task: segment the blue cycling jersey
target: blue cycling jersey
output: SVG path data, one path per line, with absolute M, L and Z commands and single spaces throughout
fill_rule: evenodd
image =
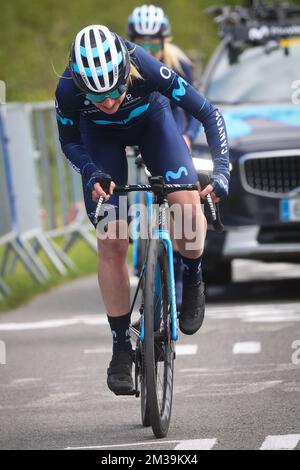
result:
M 74 84 L 68 66 L 59 82 L 56 92 L 56 103 L 59 132 L 62 148 L 68 159 L 76 170 L 82 172 L 85 166 L 93 160 L 87 151 L 87 146 L 83 144 L 81 132 L 83 122 L 88 122 L 102 129 L 110 130 L 113 138 L 113 131 L 123 135 L 126 130 L 137 128 L 142 121 L 154 115 L 158 105 L 160 95 L 164 95 L 176 105 L 179 106 L 203 124 L 214 163 L 214 172 L 229 175 L 229 155 L 228 142 L 225 123 L 223 118 L 219 111 L 187 81 L 146 52 L 143 48 L 125 40 L 126 45 L 130 53 L 131 60 L 141 74 L 142 79 L 133 79 L 127 91 L 125 100 L 115 114 L 109 115 L 96 108 Z
M 200 125 L 199 121 L 190 114 L 186 113 L 182 108 L 173 102 L 171 102 L 171 107 L 174 118 L 181 133 L 188 136 L 192 143 L 196 137 L 199 133 Z M 190 84 L 194 83 L 193 82 L 193 74 L 191 66 L 185 61 L 180 61 L 182 72 L 175 69 L 174 67 L 174 71 L 183 78 Z

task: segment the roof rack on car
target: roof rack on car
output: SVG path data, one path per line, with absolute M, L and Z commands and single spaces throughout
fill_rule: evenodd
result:
M 206 10 L 209 14 L 213 15 L 215 20 L 219 25 L 219 33 L 222 38 L 230 38 L 231 43 L 237 46 L 244 43 L 257 44 L 265 44 L 270 41 L 278 41 L 285 38 L 300 37 L 300 7 L 292 6 L 288 3 L 277 2 L 272 4 L 267 3 L 263 0 L 250 0 L 245 2 L 246 6 L 215 6 L 211 7 Z

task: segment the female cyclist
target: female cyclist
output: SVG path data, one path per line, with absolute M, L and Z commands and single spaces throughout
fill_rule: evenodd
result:
M 170 99 L 194 116 L 203 124 L 214 161 L 214 172 L 210 183 L 200 194 L 203 198 L 210 192 L 215 199 L 228 195 L 229 159 L 227 138 L 224 120 L 219 112 L 185 80 L 149 54 L 142 48 L 122 38 L 104 26 L 93 25 L 85 28 L 78 33 L 71 48 L 69 63 L 57 87 L 56 94 L 57 118 L 62 149 L 73 168 L 81 173 L 87 214 L 93 223 L 98 198 L 103 195 L 115 211 L 116 218 L 107 224 L 107 238 L 98 240 L 99 256 L 99 284 L 107 311 L 108 319 L 113 335 L 113 355 L 108 371 L 108 387 L 116 394 L 128 394 L 133 390 L 131 345 L 129 336 L 130 286 L 127 262 L 128 237 L 122 236 L 127 228 L 127 214 L 120 210 L 118 196 L 113 193 L 115 184 L 124 185 L 127 181 L 127 163 L 125 151 L 126 146 L 139 145 L 145 163 L 153 176 L 162 176 L 177 183 L 196 183 L 197 177 L 188 148 L 177 127 L 169 103 Z M 201 262 L 207 225 L 201 209 L 198 192 L 182 192 L 171 193 L 168 198 L 170 205 L 177 204 L 182 208 L 184 224 L 188 222 L 195 226 L 197 214 L 200 219 L 202 237 L 198 236 L 192 251 L 188 245 L 192 242 L 183 236 L 177 243 L 185 265 L 187 269 L 184 276 L 183 297 L 179 323 L 181 331 L 186 334 L 194 334 L 203 323 L 205 304 L 204 286 L 201 273 Z
M 188 57 L 176 46 L 170 42 L 171 26 L 168 18 L 162 9 L 153 5 L 144 5 L 134 9 L 128 20 L 127 33 L 131 41 L 138 44 L 158 60 L 165 64 L 188 82 L 192 84 L 193 79 L 192 64 Z M 170 103 L 173 115 L 179 129 L 190 151 L 192 147 L 192 143 L 199 131 L 200 122 L 190 114 L 185 112 L 178 104 L 171 101 Z M 183 283 L 182 277 L 184 268 L 181 256 L 177 248 L 175 240 L 173 240 L 174 252 L 174 261 L 175 281 L 177 305 L 178 310 L 180 310 L 182 297 Z

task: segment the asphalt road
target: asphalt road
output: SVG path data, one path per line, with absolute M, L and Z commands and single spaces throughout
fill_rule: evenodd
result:
M 6 365 L 0 365 L 0 449 L 53 449 L 80 448 L 125 450 L 132 449 L 156 450 L 179 449 L 300 449 L 300 267 L 290 265 L 266 266 L 262 264 L 238 261 L 235 265 L 235 278 L 240 281 L 229 289 L 210 288 L 205 324 L 199 333 L 191 337 L 180 336 L 177 352 L 174 402 L 171 426 L 167 439 L 156 440 L 150 428 L 141 427 L 139 399 L 131 397 L 115 397 L 106 387 L 106 370 L 111 354 L 111 339 L 95 278 L 80 280 L 41 296 L 25 307 L 0 317 L 0 363 L 6 346 Z

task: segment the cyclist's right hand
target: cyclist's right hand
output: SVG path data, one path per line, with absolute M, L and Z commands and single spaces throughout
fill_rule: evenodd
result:
M 110 197 L 113 193 L 114 187 L 115 189 L 115 184 L 112 180 L 111 176 L 98 170 L 93 172 L 88 182 L 86 187 L 87 191 L 91 193 L 93 201 L 97 203 L 100 196 L 104 197 L 104 201 L 108 201 Z

